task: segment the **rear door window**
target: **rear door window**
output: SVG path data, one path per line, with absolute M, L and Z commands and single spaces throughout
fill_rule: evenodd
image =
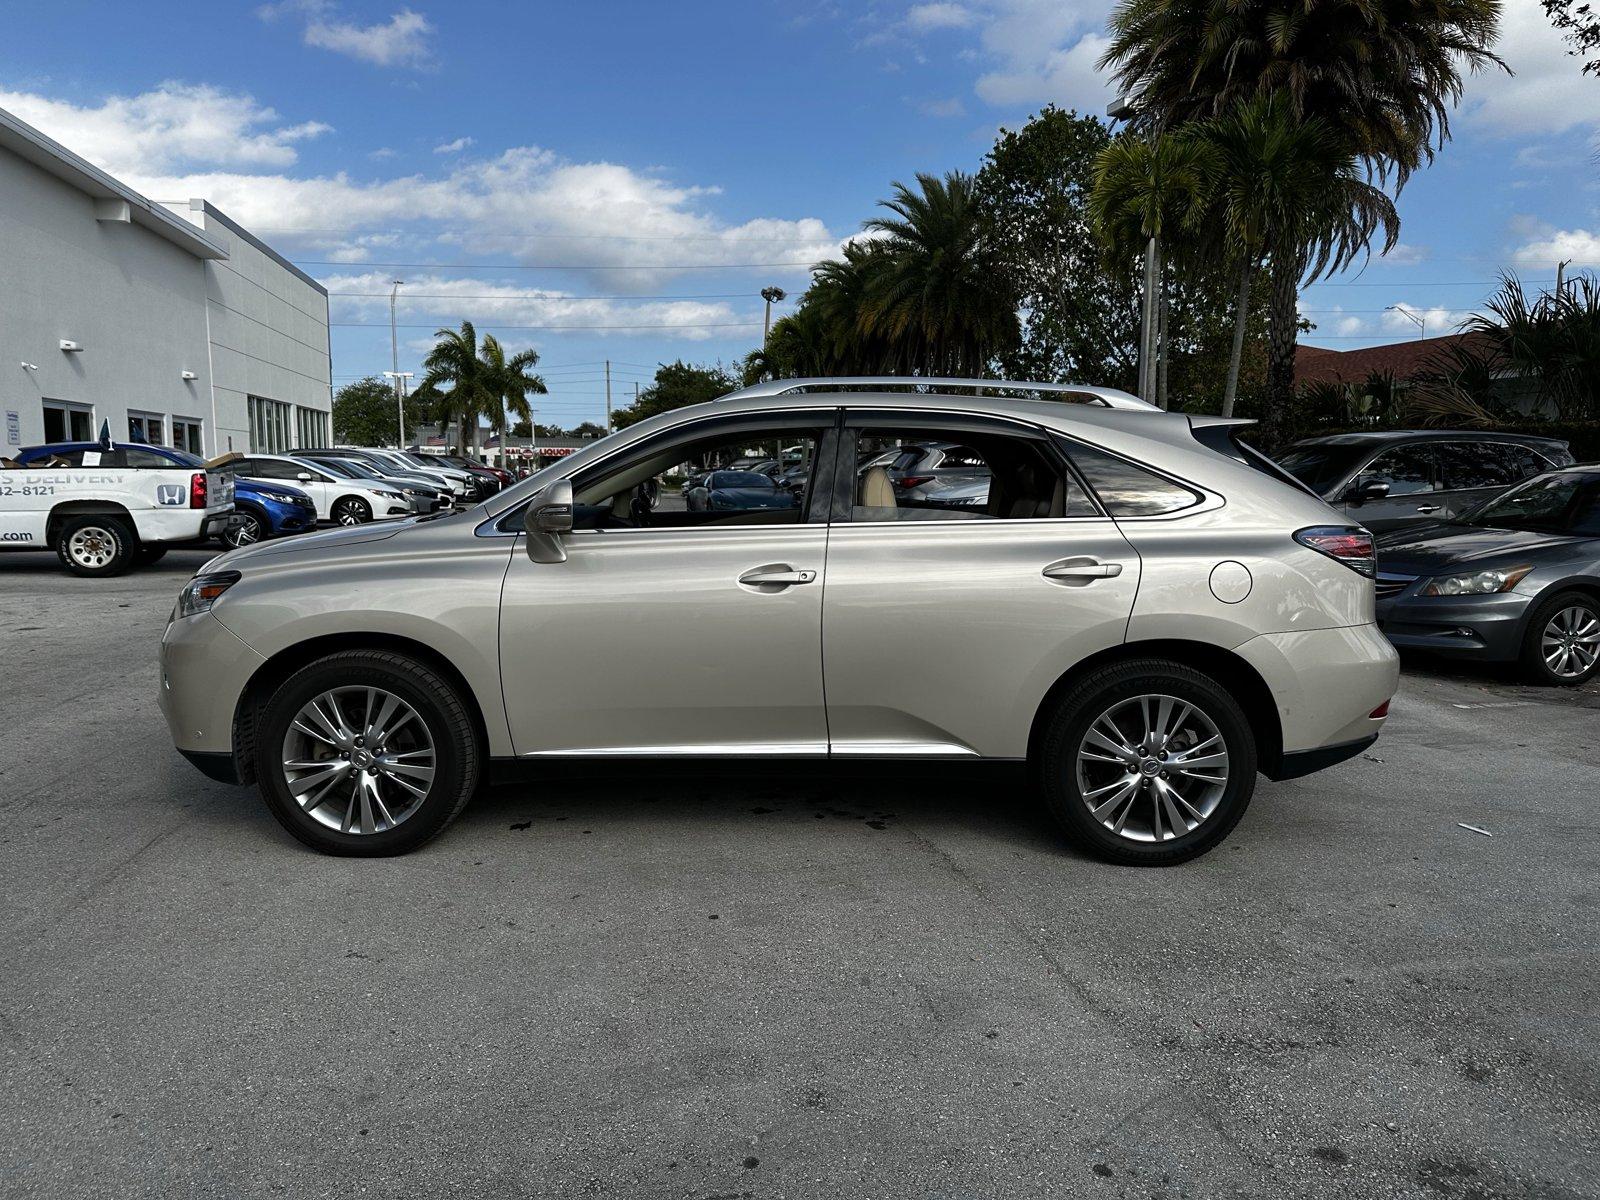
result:
M 1440 443 L 1433 448 L 1439 459 L 1441 487 L 1447 492 L 1509 486 L 1529 474 L 1520 458 L 1520 449 L 1503 443 L 1483 442 Z
M 1198 492 L 1161 476 L 1150 470 L 1102 450 L 1077 442 L 1063 440 L 1061 444 L 1104 508 L 1112 517 L 1142 517 L 1168 515 L 1196 505 L 1203 499 Z

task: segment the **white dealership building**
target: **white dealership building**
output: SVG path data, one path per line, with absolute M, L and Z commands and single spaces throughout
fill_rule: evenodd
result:
M 231 450 L 269 452 L 328 443 L 331 400 L 328 298 L 323 287 L 203 199 L 169 207 L 147 199 L 4 110 L 0 112 L 0 457 L 45 441 L 93 439 L 106 421 L 115 439 L 175 445 L 208 457 Z

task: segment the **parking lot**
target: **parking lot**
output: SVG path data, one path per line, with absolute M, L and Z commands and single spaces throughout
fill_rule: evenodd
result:
M 439 841 L 402 860 L 320 858 L 289 839 L 250 792 L 209 783 L 173 751 L 155 702 L 155 647 L 178 587 L 207 555 L 175 550 L 159 566 L 107 581 L 71 578 L 43 553 L 0 561 L 0 795 L 4 946 L 1 985 L 0 1191 L 7 1195 L 226 1195 L 806 1197 L 1600 1196 L 1599 685 L 1560 694 L 1460 670 L 1409 664 L 1388 730 L 1369 754 L 1309 779 L 1261 787 L 1238 831 L 1212 856 L 1164 872 L 1112 868 L 1066 850 L 1013 773 L 911 769 L 849 774 L 740 763 L 713 777 L 577 769 L 487 791 Z

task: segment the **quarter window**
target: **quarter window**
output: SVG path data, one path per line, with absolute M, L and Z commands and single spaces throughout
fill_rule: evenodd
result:
M 1109 514 L 1114 517 L 1140 517 L 1165 515 L 1198 505 L 1202 497 L 1194 490 L 1169 480 L 1149 470 L 1096 448 L 1075 441 L 1065 443 L 1066 452 Z
M 937 429 L 876 427 L 862 429 L 858 435 L 857 468 L 851 505 L 852 522 L 1050 519 L 1099 515 L 1080 485 L 1066 475 L 1043 440 L 996 433 L 963 434 L 959 444 Z

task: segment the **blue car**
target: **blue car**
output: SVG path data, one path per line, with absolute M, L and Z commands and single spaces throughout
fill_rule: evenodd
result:
M 307 532 L 316 528 L 317 514 L 314 502 L 304 491 L 281 483 L 237 477 L 234 482 L 234 502 L 236 518 L 217 539 L 230 547 L 247 545 L 267 538 Z M 114 443 L 112 447 L 129 467 L 162 467 L 175 466 L 202 470 L 205 464 L 199 457 L 178 448 L 131 443 Z M 14 457 L 22 465 L 52 457 L 64 458 L 78 465 L 85 452 L 101 450 L 100 443 L 91 441 L 55 443 L 25 448 Z

